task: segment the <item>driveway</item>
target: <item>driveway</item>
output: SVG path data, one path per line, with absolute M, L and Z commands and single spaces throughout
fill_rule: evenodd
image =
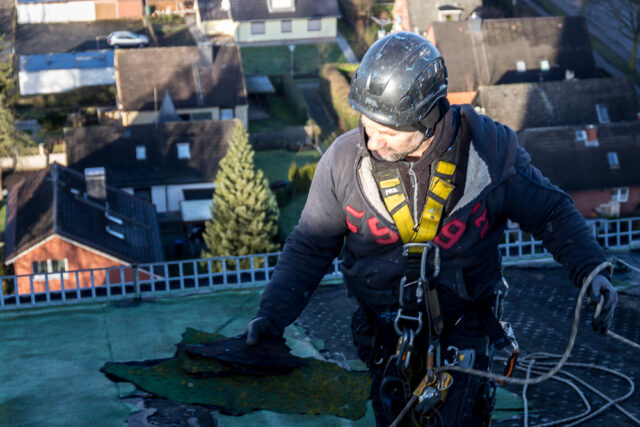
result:
M 15 45 L 16 54 L 25 55 L 94 50 L 108 48 L 106 41 L 107 36 L 112 32 L 120 30 L 127 30 L 150 36 L 141 20 L 121 20 L 117 21 L 101 21 L 86 23 L 40 24 L 19 25 L 16 30 Z

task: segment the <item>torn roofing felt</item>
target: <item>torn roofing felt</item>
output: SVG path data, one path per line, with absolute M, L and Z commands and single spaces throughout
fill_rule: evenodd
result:
M 160 397 L 179 402 L 212 405 L 224 413 L 240 415 L 259 410 L 266 410 L 283 413 L 332 415 L 352 419 L 362 418 L 365 414 L 371 381 L 368 372 L 345 370 L 334 364 L 314 359 L 303 359 L 305 364 L 286 374 L 261 376 L 238 374 L 219 375 L 228 366 L 217 360 L 199 356 L 190 356 L 184 351 L 179 349 L 173 358 L 151 362 L 106 363 L 101 370 L 112 380 L 131 382 L 141 389 Z M 187 328 L 180 345 L 192 345 L 213 343 L 225 337 Z M 201 373 L 218 375 L 210 376 Z

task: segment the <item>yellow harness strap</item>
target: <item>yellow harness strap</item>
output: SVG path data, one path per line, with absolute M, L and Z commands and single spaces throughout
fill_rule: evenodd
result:
M 414 224 L 408 204 L 408 200 L 398 173 L 395 169 L 381 173 L 379 177 L 378 184 L 385 204 L 397 227 L 401 238 L 404 243 L 420 243 L 433 240 L 437 232 L 442 216 L 444 205 L 455 188 L 452 180 L 457 165 L 444 161 L 438 161 L 436 170 L 430 180 L 425 206 L 418 225 Z

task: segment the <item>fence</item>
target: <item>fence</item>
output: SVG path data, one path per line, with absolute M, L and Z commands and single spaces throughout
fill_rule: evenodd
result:
M 206 292 L 217 290 L 250 288 L 264 285 L 270 278 L 279 257 L 280 252 L 256 255 L 186 260 L 41 274 L 1 276 L 2 286 L 0 290 L 0 310 L 4 310 L 114 299 L 140 297 L 144 295 L 154 296 Z M 588 221 L 594 236 L 603 247 L 614 249 L 624 249 L 640 247 L 640 217 L 609 220 L 592 220 Z M 503 242 L 499 247 L 505 260 L 522 260 L 549 257 L 541 242 L 536 240 L 529 234 L 518 229 L 507 229 Z M 340 261 L 335 259 L 327 272 L 325 278 L 341 278 L 338 268 Z

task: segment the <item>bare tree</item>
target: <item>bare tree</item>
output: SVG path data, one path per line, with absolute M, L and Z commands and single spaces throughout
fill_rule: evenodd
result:
M 635 68 L 636 56 L 640 42 L 640 0 L 582 0 L 583 7 L 589 7 L 590 11 L 595 14 L 602 15 L 603 22 L 612 22 L 617 29 L 620 35 L 632 42 L 631 51 L 628 64 L 628 68 L 630 72 L 634 72 Z

